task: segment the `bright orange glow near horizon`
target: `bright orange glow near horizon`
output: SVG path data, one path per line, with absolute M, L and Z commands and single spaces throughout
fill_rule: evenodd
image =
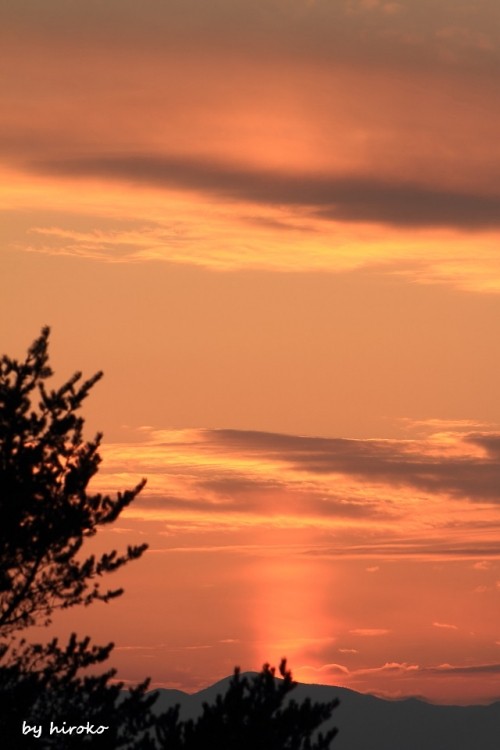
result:
M 150 543 L 149 552 L 115 576 L 127 593 L 109 606 L 60 614 L 53 625 L 56 633 L 78 630 L 117 645 L 112 658 L 122 679 L 133 682 L 151 674 L 153 684 L 195 691 L 230 673 L 236 664 L 251 670 L 286 656 L 297 680 L 340 685 L 389 697 L 420 695 L 439 702 L 475 703 L 500 699 L 500 609 L 500 401 L 498 397 L 500 296 L 499 73 L 500 28 L 497 3 L 445 0 L 302 0 L 144 1 L 23 0 L 0 9 L 1 44 L 10 70 L 2 88 L 0 198 L 2 244 L 1 351 L 20 358 L 43 324 L 50 324 L 52 365 L 59 382 L 76 370 L 106 373 L 83 408 L 89 436 L 103 430 L 103 462 L 94 486 L 110 493 L 149 480 L 142 494 L 111 529 L 105 529 L 89 544 L 106 550 L 138 540 Z

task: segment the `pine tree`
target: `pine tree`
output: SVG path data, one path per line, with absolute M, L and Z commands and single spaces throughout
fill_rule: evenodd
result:
M 83 420 L 77 412 L 92 387 L 101 378 L 101 372 L 80 384 L 81 373 L 77 373 L 58 389 L 47 392 L 44 381 L 52 375 L 48 362 L 48 328 L 44 328 L 41 335 L 30 348 L 25 362 L 21 363 L 4 356 L 0 361 L 0 558 L 2 562 L 0 582 L 0 634 L 17 631 L 44 619 L 47 623 L 54 609 L 88 604 L 98 599 L 106 601 L 123 593 L 119 590 L 100 591 L 100 578 L 142 554 L 148 545 L 130 547 L 121 556 L 114 551 L 97 559 L 92 555 L 81 561 L 77 556 L 85 539 L 94 535 L 100 525 L 113 522 L 144 486 L 144 480 L 133 490 L 118 494 L 116 498 L 88 493 L 87 487 L 100 462 L 98 450 L 102 436 L 98 434 L 93 441 L 85 441 L 82 436 Z M 40 398 L 38 408 L 32 403 L 36 395 Z
M 265 664 L 261 672 L 252 677 L 242 675 L 237 667 L 225 694 L 218 695 L 214 704 L 204 703 L 201 716 L 196 720 L 181 721 L 178 706 L 172 708 L 160 717 L 156 727 L 159 747 L 163 750 L 205 750 L 208 746 L 221 750 L 316 750 L 329 750 L 338 729 L 332 728 L 322 735 L 318 728 L 330 718 L 339 700 L 327 702 L 312 702 L 309 698 L 299 704 L 288 695 L 296 686 L 291 673 L 286 667 L 286 660 L 282 660 L 279 670 L 283 680 L 275 679 L 275 669 Z
M 126 694 L 121 691 L 122 684 L 111 682 L 115 675 L 113 669 L 99 676 L 84 674 L 84 668 L 104 662 L 113 646 L 94 647 L 88 638 L 78 640 L 75 634 L 64 647 L 54 640 L 44 645 L 28 643 L 20 638 L 20 632 L 35 624 L 49 625 L 54 611 L 97 601 L 108 601 L 122 593 L 121 589 L 101 589 L 101 578 L 142 555 L 148 545 L 129 546 L 125 552 L 112 551 L 99 556 L 82 556 L 84 541 L 94 535 L 100 526 L 113 522 L 142 489 L 144 480 L 135 487 L 114 497 L 89 492 L 88 484 L 98 470 L 100 433 L 91 442 L 83 438 L 83 419 L 77 412 L 102 372 L 85 381 L 78 372 L 56 390 L 47 390 L 46 382 L 53 374 L 48 362 L 49 329 L 45 327 L 22 362 L 3 356 L 0 362 L 0 735 L 8 739 L 6 747 L 74 747 L 85 746 L 113 748 L 151 746 L 141 736 L 152 720 L 149 710 L 156 696 L 146 695 L 147 681 Z M 22 721 L 37 725 L 59 718 L 80 726 L 83 720 L 111 727 L 101 736 L 34 738 L 21 736 Z
M 296 685 L 284 660 L 280 666 L 281 680 L 275 678 L 275 669 L 266 664 L 253 679 L 236 670 L 225 695 L 219 695 L 213 705 L 204 704 L 202 715 L 195 721 L 181 721 L 177 707 L 156 718 L 151 710 L 157 695 L 147 692 L 148 680 L 125 692 L 112 669 L 97 675 L 85 671 L 106 661 L 113 645 L 96 646 L 86 637 L 79 639 L 74 633 L 64 646 L 54 639 L 45 644 L 31 643 L 22 638 L 22 632 L 34 624 L 50 625 L 54 611 L 111 599 L 123 593 L 121 589 L 101 589 L 101 578 L 142 555 L 148 545 L 128 547 L 125 552 L 82 557 L 84 541 L 95 535 L 101 525 L 112 523 L 143 488 L 145 481 L 115 497 L 89 492 L 88 484 L 99 468 L 100 433 L 91 442 L 83 439 L 83 420 L 77 411 L 102 373 L 84 381 L 78 372 L 55 391 L 46 389 L 46 380 L 53 375 L 48 362 L 49 329 L 44 327 L 22 363 L 3 355 L 0 361 L 0 734 L 3 748 L 65 749 L 88 747 L 114 750 L 204 750 L 209 747 L 225 750 L 328 750 L 337 730 L 320 733 L 318 728 L 329 719 L 338 702 L 314 703 L 307 699 L 299 704 L 288 696 Z M 109 727 L 101 734 L 48 734 L 47 725 L 52 719 L 60 726 Z M 23 720 L 32 727 L 45 726 L 43 736 L 22 735 Z

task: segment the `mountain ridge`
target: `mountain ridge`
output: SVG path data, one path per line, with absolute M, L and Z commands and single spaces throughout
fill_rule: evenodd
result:
M 315 684 L 298 683 L 290 697 L 300 703 L 308 697 L 313 701 L 326 702 L 338 697 L 341 703 L 334 711 L 331 720 L 323 725 L 322 730 L 332 725 L 338 727 L 339 733 L 332 743 L 332 750 L 497 750 L 500 746 L 500 700 L 487 705 L 446 705 L 430 703 L 418 697 L 387 699 L 357 692 L 348 688 Z M 191 695 L 178 690 L 158 689 L 159 696 L 155 708 L 156 713 L 161 713 L 171 706 L 179 704 L 181 719 L 196 718 L 202 711 L 204 702 L 212 704 L 218 694 L 225 692 L 232 677 L 227 677 Z M 245 672 L 251 678 L 255 672 Z

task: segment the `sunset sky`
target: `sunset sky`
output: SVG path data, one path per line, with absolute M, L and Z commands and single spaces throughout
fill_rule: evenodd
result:
M 393 697 L 417 694 L 439 702 L 473 703 L 500 699 L 500 346 L 500 4 L 495 0 L 76 0 L 17 0 L 1 6 L 2 105 L 0 119 L 1 351 L 20 358 L 45 324 L 51 325 L 51 361 L 59 383 L 77 370 L 106 373 L 84 406 L 88 438 L 103 430 L 102 468 L 93 486 L 113 492 L 149 480 L 139 499 L 91 544 L 103 550 L 147 540 L 150 551 L 114 577 L 127 591 L 119 601 L 57 616 L 54 628 L 117 643 L 112 662 L 126 682 L 152 676 L 153 685 L 196 691 L 231 673 L 236 664 L 251 670 L 286 656 L 295 678 Z

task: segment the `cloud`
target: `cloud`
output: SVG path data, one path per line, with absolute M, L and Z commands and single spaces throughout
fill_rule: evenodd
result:
M 500 117 L 493 70 L 500 70 L 500 35 L 494 0 L 486 0 L 478 13 L 449 1 L 374 3 L 270 0 L 264 4 L 243 0 L 202 5 L 196 0 L 158 2 L 146 0 L 139 13 L 132 2 L 70 4 L 52 0 L 42 10 L 31 0 L 0 8 L 6 58 L 12 73 L 3 91 L 5 117 L 1 129 L 3 205 L 12 211 L 57 208 L 55 221 L 28 235 L 11 212 L 7 223 L 17 239 L 7 247 L 109 262 L 143 263 L 157 260 L 223 269 L 252 269 L 342 272 L 367 267 L 425 282 L 449 283 L 468 290 L 499 291 L 498 234 L 500 219 L 498 128 Z M 64 212 L 135 218 L 146 232 L 101 233 L 98 218 L 89 231 L 67 236 L 46 231 L 64 223 Z M 177 228 L 169 226 L 169 216 L 175 217 Z
M 402 65 L 429 65 L 483 67 L 496 61 L 498 54 L 498 26 L 494 0 L 483 0 L 480 12 L 452 0 L 422 0 L 418 3 L 369 0 L 340 0 L 334 3 L 324 0 L 290 0 L 286 3 L 270 0 L 263 5 L 247 0 L 221 0 L 217 3 L 203 4 L 195 0 L 157 2 L 146 0 L 140 6 L 124 0 L 107 0 L 105 9 L 98 3 L 68 6 L 63 0 L 50 0 L 51 12 L 42 12 L 36 2 L 4 4 L 0 18 L 7 31 L 6 38 L 23 36 L 33 44 L 38 40 L 66 42 L 70 48 L 91 46 L 93 50 L 107 46 L 115 54 L 122 48 L 137 50 L 141 55 L 166 49 L 186 49 L 192 54 L 218 54 L 223 43 L 227 54 L 258 56 L 267 60 L 278 58 L 305 58 L 329 64 L 333 61 L 372 62 L 375 66 L 398 62 Z
M 435 418 L 415 420 L 417 419 L 401 418 L 399 421 L 408 429 L 414 429 L 421 430 L 430 434 L 446 432 L 456 433 L 462 431 L 469 433 L 472 431 L 478 431 L 482 429 L 492 429 L 493 425 L 490 423 L 467 419 L 439 419 Z
M 425 671 L 417 665 L 404 662 L 387 662 L 379 666 L 356 668 L 358 669 L 350 669 L 343 665 L 333 663 L 329 663 L 319 666 L 304 666 L 300 667 L 300 672 L 320 674 L 324 678 L 334 679 L 339 678 L 347 678 L 354 683 L 360 678 L 365 678 L 370 676 L 385 675 L 392 678 Z
M 195 650 L 207 650 L 213 648 L 213 645 L 205 644 L 207 645 L 193 645 L 171 646 L 161 643 L 150 645 L 119 645 L 114 647 L 114 651 L 135 652 L 143 653 L 148 652 L 153 652 L 157 653 L 161 651 L 172 653 Z
M 471 565 L 500 558 L 497 539 L 500 528 L 498 509 L 497 462 L 474 437 L 460 433 L 419 440 L 350 440 L 224 429 L 156 430 L 142 429 L 142 442 L 103 445 L 103 465 L 95 490 L 113 492 L 117 486 L 133 485 L 140 476 L 148 476 L 148 485 L 124 515 L 124 525 L 138 524 L 138 528 L 153 535 L 151 549 L 158 554 L 206 553 L 268 559 L 284 556 L 298 564 L 334 560 L 363 559 L 365 574 L 376 575 L 383 559 L 459 560 Z
M 343 665 L 338 664 L 334 663 L 328 663 L 330 664 L 325 664 L 319 667 L 309 666 L 302 666 L 299 671 L 307 671 L 317 673 L 323 675 L 328 675 L 329 677 L 338 676 L 345 676 L 349 675 L 349 669 Z
M 384 674 L 392 678 L 402 677 L 406 675 L 417 676 L 431 676 L 448 677 L 454 675 L 472 676 L 493 675 L 500 673 L 500 664 L 483 664 L 461 665 L 443 664 L 436 666 L 425 666 L 404 662 L 397 662 L 393 661 L 376 666 L 350 669 L 343 665 L 329 663 L 319 666 L 306 666 L 300 667 L 300 671 L 312 672 L 333 678 L 338 677 L 348 677 L 352 684 L 356 684 L 359 679 Z
M 468 436 L 468 440 L 471 444 L 476 445 L 484 449 L 491 458 L 496 460 L 500 458 L 500 434 L 474 434 Z
M 333 560 L 340 559 L 344 557 L 355 558 L 362 558 L 367 557 L 387 560 L 401 558 L 418 558 L 424 560 L 465 560 L 488 555 L 495 559 L 500 559 L 500 553 L 497 542 L 477 538 L 474 543 L 465 543 L 459 544 L 446 538 L 446 530 L 438 528 L 437 523 L 433 535 L 434 539 L 431 543 L 424 537 L 420 538 L 412 535 L 408 517 L 399 520 L 400 534 L 396 531 L 397 522 L 388 534 L 391 538 L 398 537 L 396 541 L 392 543 L 385 541 L 352 543 L 333 546 L 319 545 L 302 550 L 303 555 L 320 559 Z M 460 533 L 467 534 L 467 525 L 464 520 Z M 404 536 L 411 536 L 411 540 L 405 539 Z
M 488 570 L 490 569 L 492 565 L 491 561 L 481 560 L 483 561 L 478 561 L 473 564 L 473 568 L 476 570 Z
M 432 625 L 437 628 L 451 630 L 458 630 L 458 628 L 456 625 L 452 624 L 437 622 L 433 622 Z
M 101 178 L 170 189 L 195 191 L 235 201 L 242 201 L 269 206 L 289 206 L 311 211 L 318 217 L 335 221 L 380 223 L 400 227 L 455 227 L 471 229 L 500 228 L 500 197 L 495 194 L 474 193 L 427 186 L 416 182 L 384 179 L 368 176 L 332 174 L 322 175 L 259 170 L 241 165 L 190 157 L 169 156 L 160 153 L 153 155 L 102 156 L 31 162 L 28 167 L 35 172 L 53 176 Z
M 352 634 L 364 637 L 377 637 L 386 635 L 390 633 L 391 631 L 387 629 L 381 628 L 357 628 L 349 631 Z
M 498 446 L 499 436 L 457 436 L 451 445 L 445 440 L 441 446 L 437 443 L 418 441 L 349 440 L 343 439 L 307 437 L 258 432 L 219 430 L 211 433 L 211 439 L 226 449 L 271 456 L 287 463 L 299 471 L 306 471 L 313 475 L 346 474 L 363 480 L 410 487 L 430 493 L 445 493 L 470 500 L 498 502 L 500 498 L 500 463 L 493 458 L 490 445 Z M 489 449 L 489 455 L 479 455 L 467 448 L 469 444 Z
M 455 664 L 427 665 L 420 662 L 400 661 L 388 661 L 384 663 L 358 666 L 351 669 L 341 664 L 309 665 L 296 669 L 298 678 L 305 682 L 319 682 L 334 685 L 341 685 L 362 692 L 390 699 L 420 698 L 421 700 L 454 705 L 469 705 L 474 694 L 478 703 L 490 703 L 497 700 L 498 692 L 497 684 L 500 665 L 496 663 Z
M 426 672 L 438 675 L 446 676 L 451 675 L 470 675 L 474 674 L 478 675 L 485 674 L 500 674 L 500 664 L 485 664 L 461 666 L 447 664 L 443 664 L 433 668 L 431 667 L 426 668 Z
M 199 231 L 178 221 L 148 222 L 123 218 L 123 227 L 111 229 L 97 229 L 82 231 L 54 226 L 34 226 L 29 229 L 29 244 L 25 246 L 28 251 L 60 256 L 69 256 L 111 262 L 133 262 L 163 258 L 167 255 L 174 260 L 179 256 L 183 256 L 185 249 L 201 239 Z M 106 224 L 105 217 L 93 217 L 96 224 Z M 131 228 L 127 227 L 127 223 L 136 225 Z

